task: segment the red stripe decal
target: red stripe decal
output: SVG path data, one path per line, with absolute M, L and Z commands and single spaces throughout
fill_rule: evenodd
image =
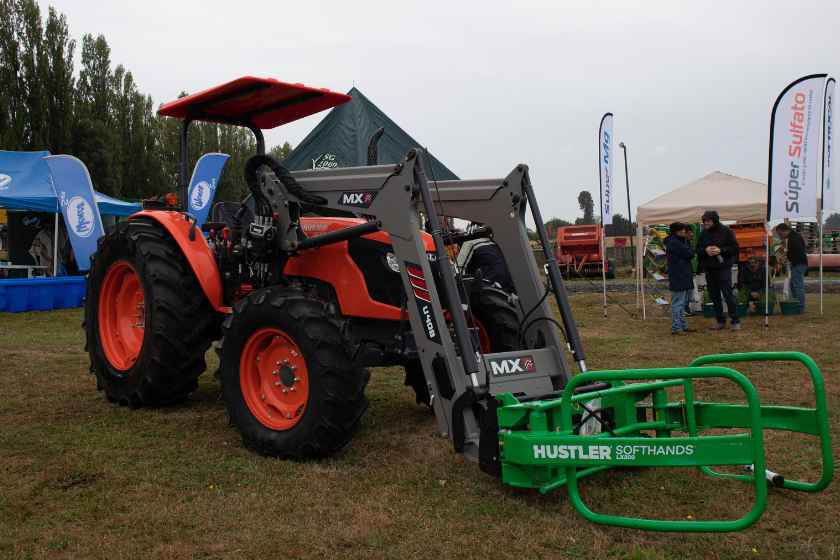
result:
M 431 301 L 429 292 L 420 288 L 414 288 L 413 292 L 417 298 L 430 303 Z
M 424 277 L 422 269 L 418 267 L 414 266 L 407 266 L 406 269 L 409 275 L 418 278 L 423 279 Z

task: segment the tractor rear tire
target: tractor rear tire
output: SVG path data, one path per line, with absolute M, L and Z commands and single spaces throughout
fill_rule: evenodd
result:
M 102 390 L 110 401 L 135 408 L 145 405 L 160 406 L 182 402 L 197 386 L 197 379 L 206 368 L 205 353 L 219 331 L 220 315 L 211 307 L 186 259 L 177 244 L 161 226 L 152 220 L 136 219 L 120 224 L 100 240 L 88 275 L 85 312 L 86 349 L 90 357 L 90 368 L 97 381 L 97 389 Z
M 484 285 L 471 294 L 470 303 L 472 312 L 480 327 L 480 334 L 487 335 L 482 341 L 482 351 L 487 352 L 506 352 L 520 349 L 519 324 L 521 316 L 518 308 L 513 300 L 513 296 L 502 290 L 492 286 Z
M 221 361 L 220 374 L 224 398 L 230 421 L 239 431 L 246 446 L 264 455 L 297 459 L 328 456 L 345 447 L 357 429 L 368 406 L 364 393 L 369 377 L 367 370 L 354 366 L 342 333 L 342 324 L 332 305 L 298 286 L 275 286 L 253 292 L 234 306 L 234 311 L 223 323 L 223 337 L 220 347 Z
M 470 297 L 470 306 L 478 327 L 482 353 L 511 351 L 519 349 L 519 326 L 520 314 L 517 306 L 513 303 L 511 295 L 500 289 L 486 284 L 473 291 Z M 410 361 L 405 367 L 405 378 L 404 385 L 412 388 L 415 394 L 416 403 L 431 406 L 431 398 L 419 359 Z

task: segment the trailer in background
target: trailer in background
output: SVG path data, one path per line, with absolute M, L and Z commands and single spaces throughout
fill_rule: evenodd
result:
M 555 253 L 561 272 L 565 277 L 580 276 L 594 277 L 602 275 L 602 270 L 605 266 L 606 278 L 615 278 L 614 264 L 605 257 L 602 252 L 602 239 L 604 231 L 602 226 L 598 224 L 592 225 L 573 225 L 560 227 L 557 231 Z

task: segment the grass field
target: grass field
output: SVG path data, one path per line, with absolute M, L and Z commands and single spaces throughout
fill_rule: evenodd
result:
M 188 403 L 173 408 L 129 410 L 110 405 L 96 389 L 83 348 L 80 310 L 0 316 L 0 558 L 400 558 L 536 557 L 574 558 L 840 558 L 840 484 L 816 495 L 771 489 L 767 512 L 755 527 L 741 533 L 702 535 L 650 533 L 591 525 L 573 510 L 563 489 L 547 496 L 511 490 L 452 452 L 449 440 L 438 437 L 430 411 L 416 406 L 398 368 L 374 370 L 368 393 L 371 406 L 353 443 L 341 455 L 322 462 L 299 463 L 262 458 L 242 448 L 238 435 L 228 426 L 218 385 L 208 373 Z M 789 349 L 806 351 L 818 361 L 826 380 L 835 443 L 840 437 L 840 341 L 840 296 L 827 296 L 825 318 L 813 312 L 803 317 L 774 317 L 768 331 L 758 318 L 749 318 L 741 332 L 704 333 L 672 338 L 662 312 L 645 322 L 630 319 L 619 307 L 611 306 L 609 319 L 602 319 L 598 295 L 572 298 L 592 369 L 683 365 L 696 355 L 721 352 Z M 683 519 L 737 517 L 749 508 L 751 492 L 745 484 L 708 479 L 691 469 L 662 469 L 603 473 L 585 482 L 585 500 L 602 511 Z M 739 367 L 754 378 L 763 400 L 806 405 L 813 401 L 805 372 L 789 366 Z M 768 466 L 791 477 L 817 477 L 820 464 L 812 440 L 772 432 L 767 436 Z M 706 384 L 701 396 L 732 399 L 737 391 L 722 384 Z M 692 326 L 703 329 L 710 321 L 695 317 Z

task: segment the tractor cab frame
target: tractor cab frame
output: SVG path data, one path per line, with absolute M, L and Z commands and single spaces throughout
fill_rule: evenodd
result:
M 347 102 L 350 96 L 322 88 L 309 87 L 299 83 L 287 83 L 272 79 L 245 76 L 224 84 L 163 104 L 157 113 L 163 116 L 181 119 L 179 178 L 179 204 L 183 209 L 188 187 L 188 136 L 190 125 L 195 121 L 232 125 L 248 128 L 256 138 L 256 154 L 265 155 L 265 142 L 262 130 L 274 128 Z

